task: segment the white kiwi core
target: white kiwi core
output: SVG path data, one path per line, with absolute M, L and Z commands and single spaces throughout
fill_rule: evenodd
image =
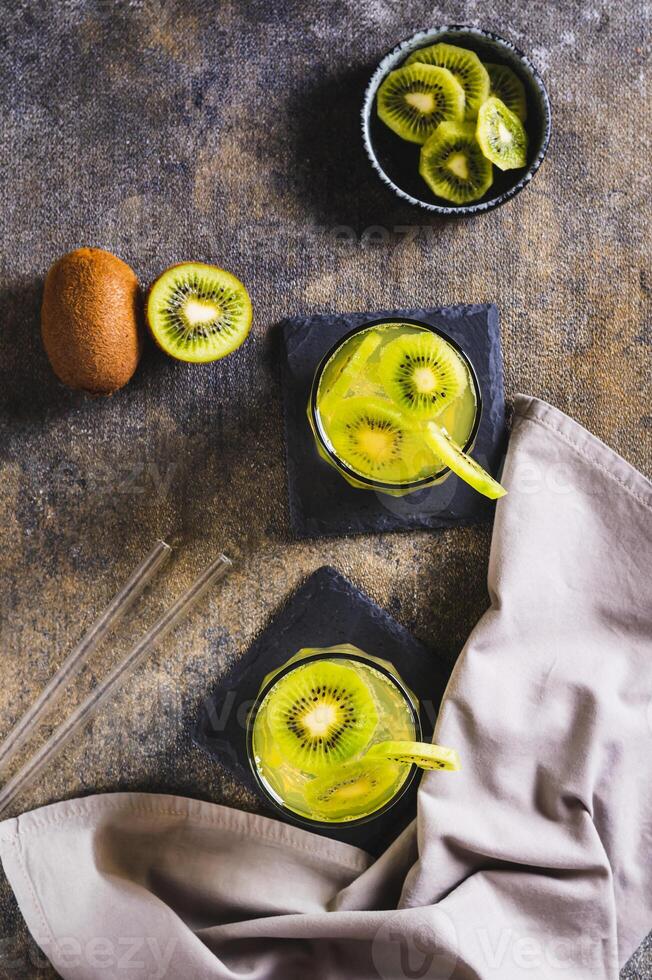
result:
M 191 296 L 185 302 L 183 306 L 183 314 L 188 324 L 192 327 L 213 322 L 214 320 L 218 318 L 221 312 L 217 304 Z
M 420 112 L 426 114 L 431 113 L 435 108 L 435 101 L 432 93 L 418 92 L 410 92 L 405 95 L 405 101 Z
M 448 169 L 456 176 L 463 180 L 467 180 L 469 177 L 469 171 L 468 160 L 465 154 L 459 152 L 452 155 L 447 162 Z

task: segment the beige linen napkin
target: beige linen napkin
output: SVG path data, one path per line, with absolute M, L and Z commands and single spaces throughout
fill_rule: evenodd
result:
M 387 980 L 416 977 L 431 980 L 520 980 L 527 976 L 568 980 L 611 980 L 652 926 L 652 623 L 652 485 L 629 465 L 566 416 L 538 400 L 520 396 L 503 479 L 511 493 L 498 504 L 489 573 L 491 607 L 471 635 L 451 679 L 438 722 L 436 739 L 459 749 L 465 767 L 460 774 L 426 774 L 420 787 L 417 820 L 376 863 L 361 851 L 261 817 L 197 801 L 142 794 L 113 794 L 56 804 L 0 824 L 0 857 L 32 934 L 64 979 L 112 977 L 247 980 Z

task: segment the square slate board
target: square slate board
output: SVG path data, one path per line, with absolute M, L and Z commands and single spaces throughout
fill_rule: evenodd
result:
M 317 454 L 306 413 L 314 373 L 321 359 L 335 343 L 351 330 L 365 323 L 384 317 L 415 319 L 440 328 L 458 342 L 468 355 L 477 372 L 483 399 L 482 417 L 473 455 L 490 472 L 497 474 L 503 458 L 506 440 L 505 412 L 502 361 L 497 307 L 492 304 L 434 308 L 289 318 L 281 324 L 281 361 L 290 515 L 291 525 L 297 538 L 424 528 L 440 528 L 492 520 L 495 505 L 454 476 L 435 486 L 398 498 L 373 491 L 353 488 Z
M 293 594 L 230 672 L 204 700 L 193 734 L 194 742 L 228 768 L 261 798 L 268 815 L 296 826 L 307 826 L 278 810 L 263 796 L 249 767 L 246 746 L 246 715 L 257 695 L 265 675 L 283 664 L 300 649 L 307 647 L 327 647 L 348 642 L 369 653 L 391 661 L 419 700 L 424 740 L 431 741 L 435 717 L 450 673 L 446 661 L 438 658 L 389 615 L 333 568 L 325 566 L 316 572 Z M 337 826 L 313 832 L 360 847 L 373 854 L 381 853 L 415 816 L 418 778 L 397 804 L 386 813 L 358 827 Z

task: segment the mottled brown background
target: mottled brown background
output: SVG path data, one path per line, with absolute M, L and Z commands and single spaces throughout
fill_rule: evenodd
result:
M 282 316 L 299 312 L 496 301 L 501 309 L 507 396 L 520 389 L 545 398 L 576 417 L 646 473 L 652 470 L 650 387 L 650 6 L 637 0 L 575 2 L 368 0 L 205 2 L 186 0 L 63 0 L 53 3 L 3 1 L 0 59 L 1 178 L 0 488 L 1 728 L 6 731 L 157 535 L 181 534 L 184 544 L 151 597 L 79 681 L 67 709 L 125 647 L 125 642 L 221 548 L 240 558 L 236 572 L 163 647 L 21 800 L 16 812 L 80 793 L 119 789 L 164 790 L 252 808 L 257 804 L 192 746 L 183 728 L 205 690 L 242 651 L 287 592 L 320 564 L 332 563 L 386 606 L 420 637 L 452 658 L 487 604 L 484 587 L 491 532 L 487 528 L 297 543 L 289 537 L 279 397 L 270 333 Z M 360 148 L 358 113 L 364 83 L 381 54 L 415 29 L 451 22 L 485 26 L 509 37 L 529 53 L 547 80 L 554 109 L 554 134 L 548 158 L 530 188 L 502 210 L 468 221 L 443 221 L 398 202 L 371 172 Z M 55 256 L 83 244 L 105 247 L 131 263 L 145 285 L 168 264 L 191 257 L 221 263 L 248 283 L 255 308 L 254 337 L 232 359 L 210 367 L 185 367 L 150 349 L 130 387 L 109 400 L 89 401 L 62 389 L 49 372 L 38 337 L 42 278 Z M 26 938 L 12 895 L 3 878 L 0 962 L 9 977 L 50 976 Z M 643 949 L 623 975 L 652 978 L 652 958 Z M 364 231 L 379 225 L 374 245 Z M 412 225 L 411 241 L 397 228 Z

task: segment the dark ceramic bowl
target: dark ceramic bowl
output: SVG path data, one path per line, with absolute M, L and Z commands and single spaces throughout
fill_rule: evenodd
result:
M 551 108 L 546 88 L 538 72 L 529 59 L 510 42 L 488 31 L 466 26 L 445 26 L 419 32 L 402 42 L 383 58 L 373 75 L 366 90 L 362 113 L 362 127 L 365 148 L 374 168 L 381 178 L 397 195 L 415 205 L 440 214 L 451 215 L 472 215 L 490 210 L 508 201 L 527 185 L 540 167 L 548 147 L 551 131 Z M 508 65 L 524 84 L 527 101 L 527 119 L 525 123 L 529 145 L 527 165 L 523 168 L 504 172 L 494 167 L 494 184 L 480 200 L 466 205 L 455 205 L 433 194 L 419 173 L 419 146 L 401 139 L 379 119 L 376 109 L 376 96 L 378 88 L 389 72 L 401 66 L 410 54 L 417 49 L 442 41 L 473 50 L 484 62 Z

